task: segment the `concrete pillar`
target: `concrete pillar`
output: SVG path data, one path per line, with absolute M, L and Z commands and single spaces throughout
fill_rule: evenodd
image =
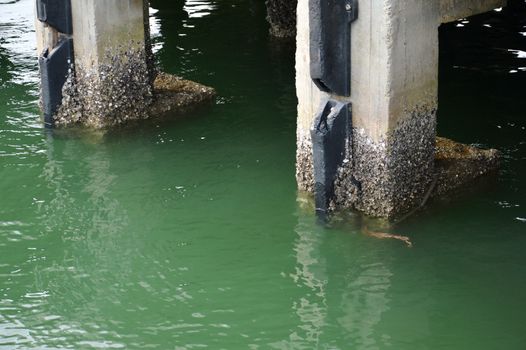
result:
M 84 124 L 95 126 L 116 124 L 131 119 L 139 119 L 147 114 L 147 107 L 151 103 L 152 93 L 151 79 L 148 72 L 145 31 L 145 14 L 143 0 L 73 0 L 72 5 L 73 39 L 74 44 L 76 79 L 78 101 L 83 112 L 77 116 L 84 119 Z M 67 108 L 68 114 L 61 116 L 67 124 L 72 108 Z
M 54 117 L 55 124 L 59 126 L 80 123 L 84 125 L 95 127 L 107 126 L 121 123 L 127 120 L 144 118 L 147 114 L 147 109 L 152 101 L 152 86 L 153 80 L 151 73 L 152 66 L 148 60 L 148 55 L 147 0 L 71 0 L 71 9 L 72 37 L 74 50 L 73 58 L 74 66 L 62 91 L 62 104 Z M 37 21 L 37 32 L 39 53 L 42 46 L 48 45 L 46 41 L 47 26 Z
M 334 206 L 341 208 L 353 208 L 374 216 L 392 217 L 409 210 L 421 202 L 430 186 L 434 172 L 434 150 L 435 146 L 438 75 L 438 26 L 443 21 L 489 10 L 504 5 L 504 0 L 450 0 L 432 1 L 410 0 L 372 0 L 359 2 L 358 19 L 351 24 L 351 97 L 330 96 L 334 99 L 352 102 L 353 116 L 352 145 L 345 164 L 340 170 L 335 186 Z M 325 95 L 310 81 L 309 32 L 309 12 L 308 0 L 298 0 L 298 15 L 296 65 L 297 73 L 296 80 L 298 101 L 297 152 L 297 178 L 299 189 L 313 191 L 312 160 L 312 148 L 309 131 L 321 100 Z

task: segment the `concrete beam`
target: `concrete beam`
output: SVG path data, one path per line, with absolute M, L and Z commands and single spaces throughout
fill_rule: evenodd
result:
M 506 6 L 507 0 L 440 0 L 440 23 L 446 23 L 470 16 L 490 11 L 497 8 Z

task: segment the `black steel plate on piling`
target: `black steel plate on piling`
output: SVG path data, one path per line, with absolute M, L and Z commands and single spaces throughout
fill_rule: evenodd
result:
M 320 90 L 342 96 L 350 96 L 350 48 L 351 34 L 350 23 L 357 18 L 358 10 L 358 0 L 309 0 L 310 26 L 310 42 L 311 78 Z
M 36 0 L 37 18 L 42 22 L 46 23 L 57 30 L 58 32 L 70 35 L 72 34 L 71 4 L 70 0 Z
M 325 219 L 327 214 L 329 203 L 334 194 L 334 182 L 336 178 L 338 168 L 342 165 L 348 148 L 350 148 L 350 138 L 352 126 L 351 111 L 351 104 L 332 100 L 328 100 L 323 103 L 319 113 L 315 116 L 314 124 L 311 130 L 311 135 L 313 146 L 313 156 L 315 189 L 315 198 L 316 212 L 319 218 Z
M 73 40 L 64 38 L 50 53 L 47 48 L 39 58 L 39 64 L 41 79 L 42 106 L 44 114 L 44 119 L 47 126 L 53 126 L 53 117 L 61 103 L 62 99 L 62 89 L 67 79 L 73 55 Z

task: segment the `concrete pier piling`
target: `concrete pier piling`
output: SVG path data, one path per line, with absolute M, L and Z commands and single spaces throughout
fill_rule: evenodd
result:
M 64 113 L 58 116 L 57 123 L 67 123 L 81 119 L 88 125 L 96 127 L 109 123 L 119 123 L 132 119 L 138 119 L 147 114 L 147 109 L 151 102 L 153 91 L 147 61 L 144 10 L 143 0 L 107 0 L 103 1 L 83 0 L 74 0 L 72 4 L 73 36 L 75 59 L 75 90 L 64 102 Z M 70 114 L 77 107 L 68 105 L 69 102 L 83 107 L 75 117 Z
M 41 58 L 49 56 L 67 39 L 72 48 L 67 59 L 50 62 L 47 67 L 50 74 L 41 68 L 42 94 L 42 103 L 47 124 L 58 127 L 73 125 L 95 128 L 104 128 L 125 123 L 132 120 L 144 119 L 168 112 L 187 112 L 191 106 L 207 102 L 215 96 L 213 89 L 165 74 L 157 76 L 151 51 L 149 32 L 148 0 L 37 0 L 37 18 L 36 22 L 39 54 Z M 58 30 L 53 22 L 52 8 L 65 8 L 69 9 L 59 15 L 71 25 L 68 33 Z M 47 75 L 62 77 L 59 84 L 48 84 Z M 50 90 L 54 99 L 48 99 Z
M 471 151 L 448 152 L 447 147 L 460 148 L 453 142 L 436 142 L 436 126 L 439 52 L 438 31 L 439 24 L 507 5 L 505 0 L 369 0 L 298 0 L 296 8 L 295 1 L 266 0 L 271 33 L 277 36 L 296 35 L 296 83 L 298 103 L 296 180 L 300 189 L 309 192 L 326 191 L 316 198 L 322 212 L 332 209 L 355 209 L 374 216 L 393 217 L 410 211 L 426 200 L 436 187 L 442 192 L 450 187 L 444 174 L 454 174 L 455 170 L 443 166 L 462 163 L 462 155 L 469 155 L 470 167 L 463 167 L 461 178 L 467 180 L 495 168 L 497 154 Z M 160 114 L 184 111 L 214 99 L 213 89 L 165 74 L 156 74 L 149 41 L 148 0 L 36 0 L 37 32 L 42 84 L 42 104 L 47 123 L 56 126 L 80 125 L 97 128 L 111 126 Z M 479 172 L 473 164 L 485 162 Z M 439 162 L 436 156 L 437 146 L 440 151 Z M 456 157 L 453 163 L 447 157 Z
M 94 127 L 121 122 L 130 119 L 137 119 L 147 114 L 147 108 L 151 104 L 153 87 L 147 62 L 147 41 L 145 27 L 145 14 L 143 0 L 107 0 L 103 1 L 85 0 L 67 0 L 55 1 L 37 0 L 37 31 L 38 51 L 42 59 L 45 48 L 49 50 L 49 55 L 67 39 L 73 48 L 66 61 L 50 61 L 49 71 L 63 76 L 67 72 L 66 80 L 62 87 L 54 85 L 48 88 L 46 76 L 41 75 L 42 85 L 42 98 L 44 106 L 49 103 L 46 94 L 50 89 L 52 94 L 61 94 L 61 100 L 52 102 L 53 108 L 45 112 L 47 123 L 57 126 L 79 123 Z M 71 26 L 67 36 L 54 25 L 55 18 L 66 22 Z M 60 13 L 51 12 L 58 8 L 67 10 Z
M 345 161 L 339 169 L 334 186 L 335 192 L 331 204 L 333 208 L 347 209 L 352 208 L 373 216 L 394 217 L 409 211 L 420 204 L 435 183 L 435 151 L 438 74 L 438 27 L 442 23 L 489 10 L 505 5 L 504 0 L 451 0 L 431 1 L 409 0 L 382 0 L 360 1 L 357 19 L 351 24 L 350 53 L 350 84 L 352 92 L 350 96 L 339 96 L 330 92 L 324 92 L 313 83 L 311 74 L 313 61 L 311 44 L 312 28 L 312 7 L 308 3 L 316 0 L 298 0 L 296 70 L 296 83 L 298 100 L 297 147 L 297 181 L 300 190 L 314 192 L 315 180 L 313 176 L 312 142 L 310 134 L 320 101 L 329 99 L 352 103 L 352 129 Z

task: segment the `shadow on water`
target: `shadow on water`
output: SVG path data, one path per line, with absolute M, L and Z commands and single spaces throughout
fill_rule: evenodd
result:
M 499 128 L 495 124 L 517 123 L 517 130 L 525 126 L 525 120 L 516 112 L 526 109 L 526 101 L 522 98 L 523 94 L 524 77 L 526 70 L 526 10 L 523 8 L 510 13 L 504 10 L 475 16 L 442 26 L 440 32 L 440 84 L 439 95 L 440 107 L 438 123 L 439 133 L 462 141 L 490 146 L 499 147 L 506 141 L 517 142 L 516 137 L 509 139 L 501 137 Z M 458 118 L 444 117 L 449 115 L 458 116 Z M 481 101 L 481 95 L 486 98 Z
M 475 16 L 442 26 L 440 32 L 440 75 L 438 129 L 440 135 L 464 142 L 498 149 L 504 154 L 496 183 L 483 187 L 479 193 L 472 196 L 472 204 L 463 209 L 465 214 L 479 215 L 480 211 L 488 212 L 494 219 L 498 218 L 509 225 L 509 232 L 517 232 L 524 215 L 521 208 L 526 204 L 520 194 L 524 192 L 524 181 L 517 180 L 525 176 L 526 143 L 525 139 L 526 127 L 524 89 L 526 74 L 526 8 L 522 6 L 510 12 L 505 9 Z M 457 204 L 452 204 L 453 208 L 458 208 Z M 463 203 L 470 202 L 467 198 Z
M 15 65 L 11 62 L 10 58 L 6 49 L 2 48 L 2 41 L 0 37 L 0 67 L 2 67 L 2 69 L 0 77 L 0 88 L 4 89 L 7 87 L 7 83 L 13 78 L 12 72 L 15 68 Z

